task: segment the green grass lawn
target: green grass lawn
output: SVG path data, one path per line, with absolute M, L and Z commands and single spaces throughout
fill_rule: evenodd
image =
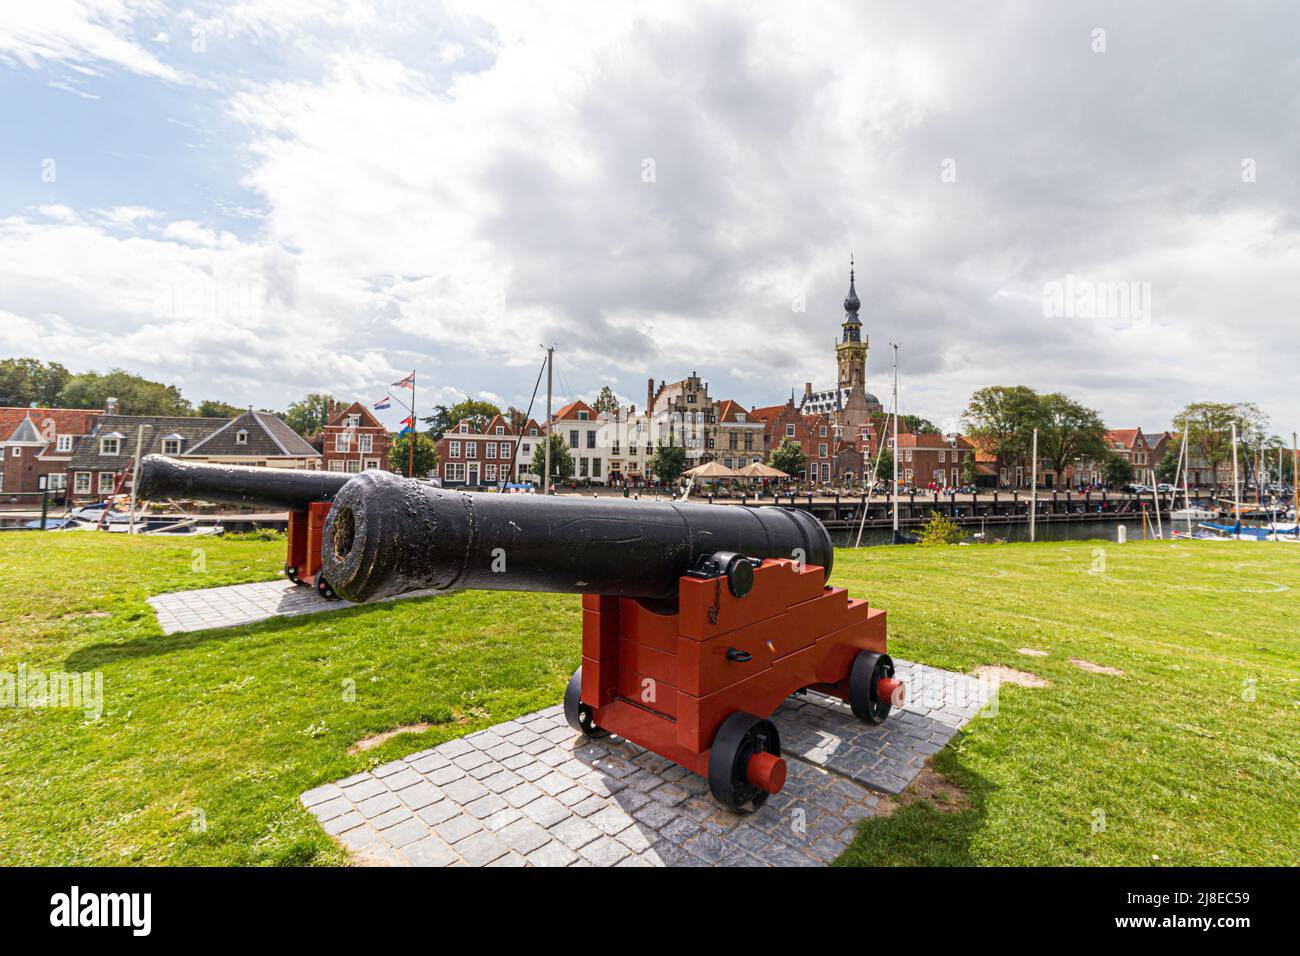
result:
M 297 794 L 316 785 L 556 701 L 579 658 L 579 602 L 570 596 L 464 593 L 169 637 L 162 635 L 144 598 L 166 591 L 276 578 L 284 557 L 281 542 L 204 539 L 201 563 L 186 540 L 101 535 L 0 534 L 0 670 L 102 672 L 106 708 L 97 720 L 70 709 L 0 710 L 0 863 L 296 864 L 345 862 L 341 852 L 297 803 Z M 889 610 L 894 655 L 960 671 L 1001 663 L 1050 680 L 1048 688 L 1003 687 L 998 716 L 974 721 L 934 763 L 969 795 L 970 808 L 947 813 L 922 800 L 865 823 L 844 864 L 1294 864 L 1300 861 L 1300 636 L 1300 546 L 1194 543 L 1085 543 L 838 551 L 835 582 Z M 354 755 L 347 748 L 365 736 L 421 720 L 433 726 Z M 1085 672 L 1068 663 L 1072 656 L 1123 670 L 1123 677 Z M 1045 657 L 1022 656 L 1021 646 L 1048 651 Z M 1104 548 L 1105 571 L 1095 572 L 1098 548 Z

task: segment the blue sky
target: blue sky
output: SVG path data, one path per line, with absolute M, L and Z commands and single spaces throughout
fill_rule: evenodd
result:
M 470 394 L 522 406 L 529 401 L 543 342 L 558 346 L 560 400 L 594 396 L 605 383 L 640 406 L 647 377 L 673 380 L 698 369 L 718 398 L 773 404 L 807 381 L 830 384 L 849 254 L 856 254 L 872 391 L 887 391 L 889 340 L 902 342 L 903 407 L 954 427 L 972 389 L 996 382 L 1065 391 L 1098 407 L 1112 424 L 1160 428 L 1188 400 L 1257 400 L 1285 433 L 1300 423 L 1293 368 L 1300 261 L 1295 170 L 1300 163 L 1294 11 L 1282 4 L 1255 4 L 1248 15 L 1207 4 L 1095 4 L 1083 9 L 1028 4 L 822 4 L 814 17 L 785 4 L 678 4 L 246 0 L 178 5 L 162 0 L 52 0 L 13 8 L 0 25 L 0 352 L 60 361 L 76 370 L 120 366 L 181 385 L 187 396 L 282 408 L 311 389 L 373 401 L 412 367 L 419 371 L 421 409 Z M 1046 293 L 1071 278 L 1130 287 L 1144 308 L 1068 319 L 1045 307 Z

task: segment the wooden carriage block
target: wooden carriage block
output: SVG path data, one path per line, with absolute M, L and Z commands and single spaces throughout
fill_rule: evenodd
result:
M 617 695 L 618 683 L 618 666 L 617 657 L 601 660 L 583 656 L 581 664 L 581 699 L 594 708 L 605 706 L 614 700 Z
M 624 598 L 618 599 L 619 605 L 620 637 L 654 647 L 674 654 L 677 646 L 679 614 L 662 614 L 651 611 L 635 599 Z
M 605 597 L 584 595 L 582 618 L 583 647 L 582 652 L 584 657 L 600 660 L 617 657 L 620 619 L 618 599 Z
M 753 589 L 743 598 L 736 598 L 730 592 L 725 581 L 682 577 L 679 599 L 681 636 L 703 640 L 779 615 L 791 604 L 813 599 L 824 589 L 824 569 L 809 564 L 798 572 L 793 562 L 784 560 L 767 560 L 754 573 Z M 710 621 L 710 612 L 717 605 L 716 621 Z

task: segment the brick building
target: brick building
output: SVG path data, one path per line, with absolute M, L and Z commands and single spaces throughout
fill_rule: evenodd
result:
M 389 452 L 392 438 L 387 428 L 381 424 L 369 409 L 358 401 L 346 406 L 332 403 L 329 421 L 321 433 L 319 440 L 323 468 L 335 472 L 356 473 L 369 469 L 390 470 Z
M 516 450 L 521 438 L 501 415 L 497 414 L 479 431 L 469 419 L 462 420 L 442 437 L 436 444 L 443 484 L 449 486 L 481 487 L 509 482 L 515 479 Z M 540 431 L 532 420 L 525 427 L 525 432 Z M 527 435 L 534 442 L 539 436 Z
M 960 487 L 964 482 L 962 477 L 967 458 L 975 453 L 973 447 L 959 436 L 948 437 L 940 434 L 899 433 L 896 447 L 899 479 L 906 485 L 923 488 L 933 485 L 939 488 Z
M 50 490 L 53 501 L 65 500 L 68 476 L 67 467 L 79 439 L 93 430 L 96 419 L 103 413 L 98 410 L 6 407 L 0 409 L 0 492 L 15 493 L 29 493 Z
M 763 423 L 763 459 L 769 461 L 773 452 L 788 438 L 798 443 L 805 458 L 804 468 L 794 477 L 807 482 L 829 484 L 838 477 L 836 466 L 837 454 L 843 471 L 848 471 L 842 451 L 847 443 L 837 435 L 830 415 L 825 413 L 801 414 L 793 399 L 783 405 L 759 407 L 750 410 L 748 418 Z M 850 463 L 860 465 L 861 455 L 855 451 L 856 456 Z

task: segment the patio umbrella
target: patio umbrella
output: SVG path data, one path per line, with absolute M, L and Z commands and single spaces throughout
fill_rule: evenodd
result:
M 761 462 L 755 462 L 738 472 L 741 476 L 751 478 L 789 478 L 788 474 L 775 468 Z
M 741 473 L 726 467 L 716 461 L 712 461 L 688 470 L 683 474 L 691 477 L 708 479 L 731 478 L 741 477 Z

